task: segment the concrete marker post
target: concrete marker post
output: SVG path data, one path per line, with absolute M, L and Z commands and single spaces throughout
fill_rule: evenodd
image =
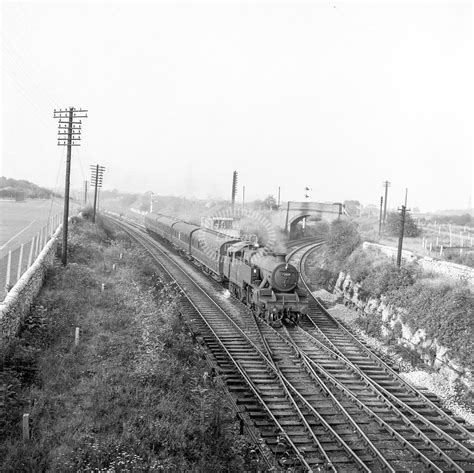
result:
M 440 248 L 440 257 L 443 253 L 443 245 L 441 245 Z
M 120 253 L 119 258 L 121 261 L 123 258 L 123 253 Z
M 30 438 L 30 418 L 29 420 L 30 415 L 29 413 L 25 413 L 24 415 L 23 413 L 22 426 L 22 434 L 23 440 L 29 440 Z
M 101 292 L 104 292 L 105 288 L 105 284 L 103 283 L 102 282 L 101 288 Z
M 74 345 L 77 347 L 79 343 L 80 335 L 80 329 L 81 328 L 77 327 L 75 329 L 75 336 Z
M 116 268 L 116 264 L 113 264 L 112 267 L 113 272 Z
M 24 247 L 24 243 L 22 243 L 20 249 L 19 261 L 18 265 L 17 280 L 19 280 L 21 276 L 22 263 L 23 257 Z

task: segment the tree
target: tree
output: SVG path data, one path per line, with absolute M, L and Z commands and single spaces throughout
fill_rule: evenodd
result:
M 387 215 L 387 222 L 386 226 L 387 232 L 391 235 L 395 236 L 399 236 L 400 232 L 401 224 L 401 214 L 396 212 L 389 212 Z M 414 220 L 408 212 L 405 212 L 405 217 L 404 236 L 415 237 L 419 235 L 420 231 Z
M 263 200 L 262 204 L 264 209 L 275 210 L 279 209 L 278 208 L 278 207 L 275 197 L 271 195 L 269 195 Z
M 335 263 L 340 263 L 345 262 L 346 258 L 361 244 L 361 238 L 356 225 L 351 222 L 343 220 L 338 220 L 331 223 L 329 234 L 327 240 L 327 244 L 329 252 L 329 256 L 333 259 Z

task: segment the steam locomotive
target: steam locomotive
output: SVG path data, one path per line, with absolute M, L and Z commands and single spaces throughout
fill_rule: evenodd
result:
M 298 286 L 299 272 L 294 266 L 286 262 L 284 254 L 268 254 L 252 242 L 238 239 L 212 229 L 202 227 L 167 216 L 156 214 L 150 214 L 145 217 L 145 227 L 149 234 L 163 238 L 180 250 L 204 271 L 223 284 L 238 299 L 248 305 L 255 314 L 275 326 L 281 326 L 281 323 L 297 324 L 301 314 L 306 313 L 308 304 L 305 291 Z

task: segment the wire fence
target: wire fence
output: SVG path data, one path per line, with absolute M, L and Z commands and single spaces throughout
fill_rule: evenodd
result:
M 0 259 L 0 293 L 2 301 L 10 290 L 35 261 L 62 222 L 62 217 L 59 213 L 48 220 L 48 222 L 28 241 L 22 244 L 13 250 L 11 250 Z

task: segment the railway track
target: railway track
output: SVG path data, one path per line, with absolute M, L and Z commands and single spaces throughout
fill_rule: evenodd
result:
M 413 470 L 426 471 L 474 471 L 474 427 L 466 425 L 462 419 L 454 418 L 450 412 L 441 408 L 436 397 L 417 390 L 404 381 L 393 369 L 357 339 L 325 310 L 314 297 L 310 296 L 308 316 L 302 319 L 299 327 L 287 329 L 287 337 L 296 353 L 300 355 L 338 398 L 348 400 L 367 416 L 368 423 L 359 423 L 367 435 L 388 459 L 394 455 L 387 454 L 387 449 L 397 453 L 393 459 L 396 469 L 407 466 Z M 311 296 L 311 290 L 305 280 L 304 264 L 307 257 L 318 245 L 306 245 L 297 255 L 303 283 Z M 374 429 L 374 421 L 379 428 Z M 389 442 L 390 438 L 398 443 Z
M 274 329 L 252 315 L 242 303 L 224 298 L 222 288 L 187 263 L 183 269 L 183 259 L 130 225 L 115 221 L 147 249 L 183 292 L 183 304 L 193 327 L 212 354 L 220 378 L 224 379 L 227 389 L 237 404 L 245 410 L 243 416 L 248 430 L 258 442 L 256 428 L 268 449 L 262 449 L 269 467 L 276 458 L 283 466 L 303 471 L 466 471 L 474 465 L 468 462 L 472 451 L 468 429 L 461 426 L 454 434 L 451 427 L 438 427 L 440 417 L 429 423 L 419 398 L 401 407 L 406 397 L 413 396 L 411 388 L 392 380 L 390 369 L 373 360 L 356 341 L 346 345 L 347 334 L 339 329 L 332 329 L 329 322 L 319 322 L 326 327 L 319 328 L 316 317 L 320 316 L 316 300 L 312 301 L 308 318 L 303 318 L 302 327 Z M 303 266 L 305 257 L 321 242 L 314 242 L 290 254 Z M 412 410 L 424 415 L 425 421 L 418 419 Z

